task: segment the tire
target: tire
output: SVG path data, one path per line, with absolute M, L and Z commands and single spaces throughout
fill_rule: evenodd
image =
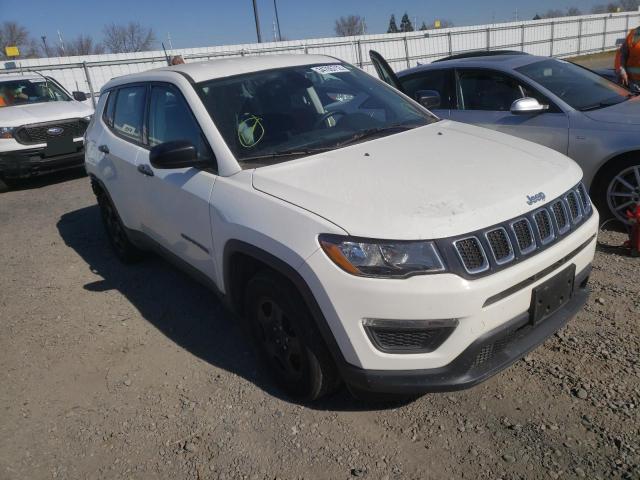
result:
M 301 296 L 292 284 L 282 277 L 269 271 L 260 271 L 248 283 L 245 293 L 244 311 L 247 322 L 261 355 L 269 367 L 270 372 L 276 383 L 290 396 L 300 400 L 313 401 L 334 391 L 340 385 L 340 377 L 334 362 Z
M 126 264 L 130 264 L 135 263 L 141 260 L 143 256 L 143 252 L 134 245 L 128 238 L 123 224 L 115 208 L 107 195 L 101 192 L 97 195 L 97 199 L 101 214 L 102 221 L 110 244 L 119 260 Z
M 630 222 L 626 219 L 625 212 L 631 209 L 635 206 L 631 203 L 627 205 L 628 202 L 640 203 L 640 154 L 633 157 L 628 157 L 616 162 L 609 166 L 600 174 L 592 189 L 593 200 L 601 215 L 601 219 L 616 218 L 626 224 Z

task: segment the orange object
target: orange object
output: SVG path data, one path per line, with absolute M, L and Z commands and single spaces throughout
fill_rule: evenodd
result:
M 629 241 L 625 243 L 625 246 L 631 250 L 631 255 L 635 257 L 640 256 L 640 204 L 638 204 L 634 211 L 628 210 L 626 213 L 627 218 L 632 222 L 632 224 Z
M 618 50 L 616 57 L 616 66 L 615 64 L 616 71 L 619 71 L 620 67 L 624 66 L 631 81 L 640 82 L 640 31 L 637 29 L 632 29 L 628 35 L 625 41 L 628 51 L 628 55 L 626 64 L 622 66 L 620 58 L 621 54 L 621 49 Z

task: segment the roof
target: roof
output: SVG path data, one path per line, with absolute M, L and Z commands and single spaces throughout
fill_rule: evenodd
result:
M 455 67 L 461 67 L 484 68 L 489 67 L 501 70 L 511 70 L 543 60 L 549 60 L 551 57 L 543 57 L 539 56 L 518 54 L 514 55 L 504 54 L 506 55 L 481 56 L 444 60 L 429 64 L 420 65 L 397 73 L 399 77 L 426 70 L 450 68 Z
M 27 80 L 42 78 L 42 77 L 36 74 L 25 73 L 23 74 L 16 74 L 13 73 L 9 74 L 0 74 L 0 82 L 12 81 L 23 80 Z
M 232 57 L 223 58 L 199 62 L 195 62 L 158 68 L 134 74 L 118 77 L 110 81 L 107 85 L 126 83 L 137 80 L 142 81 L 151 76 L 167 72 L 179 72 L 187 75 L 196 82 L 271 69 L 314 64 L 331 64 L 340 63 L 341 61 L 332 57 L 320 55 L 296 54 L 279 54 L 277 55 L 267 55 Z

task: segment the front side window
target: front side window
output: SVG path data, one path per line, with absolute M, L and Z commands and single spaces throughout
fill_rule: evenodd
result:
M 408 77 L 400 79 L 402 86 L 407 95 L 415 99 L 418 91 L 423 90 L 430 90 L 438 92 L 441 98 L 441 102 L 440 106 L 435 108 L 446 109 L 451 108 L 451 77 L 452 75 L 450 70 L 431 70 L 414 74 Z
M 204 104 L 230 149 L 243 168 L 265 165 L 336 148 L 432 123 L 437 119 L 400 95 L 397 91 L 383 84 L 356 68 L 345 64 L 293 66 L 201 82 L 196 88 Z
M 526 93 L 516 80 L 499 72 L 487 70 L 460 70 L 458 74 L 458 109 L 463 110 L 502 111 L 510 111 L 512 105 L 515 100 L 525 97 Z
M 183 140 L 188 141 L 196 147 L 199 159 L 204 160 L 211 157 L 211 152 L 198 124 L 182 95 L 176 89 L 166 86 L 154 86 L 151 91 L 149 111 L 148 130 L 148 139 L 150 147 L 169 141 Z
M 146 86 L 133 86 L 131 87 L 123 87 L 118 90 L 115 105 L 113 128 L 118 134 L 128 139 L 138 142 L 142 142 L 142 130 L 144 118 L 145 98 Z
M 71 101 L 71 97 L 54 82 L 44 78 L 36 78 L 38 79 L 0 81 L 0 107 L 5 107 L 59 101 Z
M 629 99 L 629 92 L 612 82 L 588 70 L 568 62 L 555 59 L 550 59 L 533 63 L 516 69 L 516 71 L 529 78 L 553 93 L 575 109 L 584 111 L 611 106 Z

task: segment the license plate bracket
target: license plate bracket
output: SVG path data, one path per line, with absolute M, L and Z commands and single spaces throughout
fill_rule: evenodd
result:
M 50 139 L 47 142 L 46 148 L 44 150 L 44 156 L 47 157 L 62 155 L 73 153 L 77 150 L 73 140 L 73 137 L 69 136 L 61 136 L 61 137 Z
M 534 326 L 545 320 L 553 314 L 570 300 L 573 295 L 574 290 L 575 274 L 576 266 L 572 265 L 533 289 L 530 310 L 530 321 Z

